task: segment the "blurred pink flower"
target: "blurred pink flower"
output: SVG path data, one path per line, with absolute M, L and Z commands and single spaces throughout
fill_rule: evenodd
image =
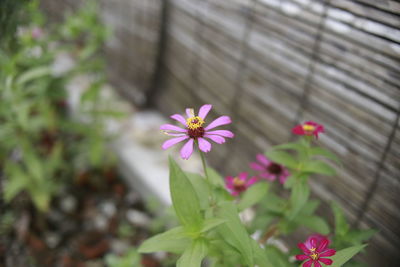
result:
M 297 135 L 305 135 L 310 136 L 314 135 L 318 140 L 318 134 L 324 132 L 324 128 L 323 125 L 318 124 L 312 121 L 308 121 L 303 124 L 295 126 L 292 130 L 293 133 Z
M 256 177 L 252 177 L 248 178 L 248 174 L 244 172 L 235 177 L 229 176 L 228 175 L 225 179 L 225 185 L 228 190 L 233 196 L 237 196 L 241 193 L 245 191 L 252 185 L 256 182 L 257 182 L 257 178 Z
M 320 261 L 326 265 L 330 265 L 334 262 L 331 259 L 325 258 L 335 255 L 336 251 L 328 248 L 330 241 L 324 236 L 317 234 L 316 235 L 312 235 L 303 243 L 299 243 L 298 246 L 303 252 L 305 254 L 296 255 L 296 259 L 301 261 L 305 261 L 302 266 L 305 267 L 311 267 L 312 265 L 315 267 L 322 267 Z
M 211 149 L 211 143 L 204 138 L 208 138 L 216 143 L 221 144 L 225 142 L 225 138 L 233 138 L 234 134 L 230 131 L 226 130 L 217 130 L 209 131 L 212 129 L 222 125 L 226 125 L 231 123 L 230 117 L 226 116 L 221 116 L 211 122 L 208 126 L 204 127 L 205 119 L 212 107 L 210 104 L 206 104 L 201 107 L 197 116 L 195 114 L 193 109 L 187 107 L 186 112 L 187 118 L 185 118 L 179 114 L 175 114 L 169 117 L 179 122 L 185 127 L 183 128 L 170 124 L 165 124 L 160 126 L 160 129 L 164 131 L 168 135 L 175 136 L 175 137 L 164 142 L 162 146 L 164 150 L 169 148 L 178 143 L 189 139 L 180 151 L 181 156 L 183 159 L 187 159 L 193 154 L 193 146 L 196 141 L 200 150 L 204 152 L 209 152 Z
M 31 34 L 33 39 L 40 39 L 44 34 L 44 33 L 42 29 L 43 28 L 41 28 L 37 26 L 36 26 L 32 29 Z
M 250 167 L 254 170 L 259 172 L 258 174 L 260 178 L 262 178 L 266 179 L 270 181 L 274 181 L 277 178 L 279 178 L 280 183 L 283 184 L 285 183 L 287 179 L 290 174 L 288 170 L 283 166 L 274 162 L 270 161 L 265 155 L 261 154 L 257 154 L 256 156 L 257 162 L 252 162 L 250 163 Z

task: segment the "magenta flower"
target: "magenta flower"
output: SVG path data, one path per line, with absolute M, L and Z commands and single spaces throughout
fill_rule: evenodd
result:
M 33 39 L 39 39 L 44 35 L 43 31 L 40 27 L 36 26 L 32 29 L 31 34 Z
M 288 170 L 283 166 L 274 162 L 270 161 L 267 157 L 262 154 L 258 154 L 257 153 L 256 158 L 258 162 L 251 162 L 250 164 L 250 168 L 254 170 L 259 172 L 259 177 L 262 178 L 266 179 L 270 181 L 273 181 L 278 178 L 281 184 L 284 184 L 290 174 Z
M 186 112 L 187 118 L 185 119 L 181 114 L 175 114 L 169 117 L 179 122 L 185 127 L 183 128 L 169 124 L 160 125 L 160 129 L 164 131 L 168 135 L 175 136 L 175 137 L 164 142 L 162 146 L 164 150 L 169 148 L 178 143 L 189 139 L 180 151 L 181 156 L 183 159 L 187 159 L 192 155 L 194 143 L 198 144 L 199 149 L 204 152 L 210 152 L 212 145 L 204 138 L 208 138 L 216 143 L 221 144 L 225 142 L 225 138 L 233 138 L 234 134 L 230 131 L 226 130 L 216 130 L 210 131 L 210 130 L 222 125 L 226 125 L 231 123 L 230 117 L 224 116 L 219 117 L 213 121 L 204 128 L 205 118 L 213 106 L 207 103 L 200 108 L 198 116 L 196 116 L 193 109 L 187 107 Z
M 318 124 L 312 121 L 308 121 L 303 124 L 295 126 L 292 130 L 293 133 L 297 135 L 305 135 L 310 136 L 314 135 L 318 140 L 318 134 L 324 132 L 324 128 L 323 125 Z
M 248 173 L 244 172 L 239 174 L 239 175 L 235 177 L 227 176 L 225 179 L 225 185 L 227 189 L 233 196 L 237 196 L 241 193 L 245 191 L 252 185 L 256 182 L 257 182 L 257 178 L 256 177 L 252 177 L 248 178 Z
M 333 249 L 329 249 L 328 246 L 330 242 L 326 237 L 318 234 L 319 235 L 313 235 L 308 238 L 304 243 L 298 243 L 298 247 L 305 253 L 300 255 L 296 255 L 296 259 L 301 261 L 308 260 L 303 263 L 302 267 L 311 267 L 312 265 L 315 267 L 322 267 L 320 261 L 326 265 L 330 265 L 334 262 L 331 259 L 325 258 L 335 255 L 336 251 Z

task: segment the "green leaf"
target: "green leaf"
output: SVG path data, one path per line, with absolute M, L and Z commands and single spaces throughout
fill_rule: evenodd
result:
M 201 267 L 201 263 L 207 254 L 208 250 L 208 245 L 206 241 L 202 238 L 201 238 L 194 240 L 191 245 L 187 248 L 177 262 L 176 266 L 179 267 Z
M 357 244 L 367 240 L 371 238 L 374 234 L 378 232 L 377 230 L 373 229 L 361 229 L 359 230 L 350 230 L 347 234 L 346 236 L 348 240 L 350 240 L 354 243 L 352 244 Z
M 214 189 L 214 195 L 217 203 L 218 203 L 226 201 L 232 201 L 236 199 L 231 195 L 229 193 L 226 189 L 221 187 L 218 187 Z
M 27 176 L 17 165 L 12 163 L 13 164 L 7 164 L 5 169 L 6 173 L 9 178 L 7 180 L 5 184 L 4 193 L 4 198 L 6 202 L 8 202 L 12 200 L 15 196 L 23 190 L 24 190 L 27 184 L 30 183 L 29 179 Z
M 285 144 L 278 145 L 273 147 L 272 149 L 287 149 L 292 150 L 301 151 L 307 148 L 302 144 L 300 143 L 287 143 Z
M 207 167 L 207 173 L 212 184 L 216 185 L 215 186 L 224 188 L 225 186 L 223 177 L 214 169 L 210 167 Z
M 296 224 L 302 225 L 312 230 L 321 234 L 325 235 L 329 234 L 330 230 L 329 226 L 326 221 L 322 218 L 318 216 L 314 215 L 315 216 L 298 216 L 295 220 Z
M 323 174 L 323 175 L 332 176 L 336 174 L 336 170 L 326 163 L 321 161 L 307 161 L 303 166 L 302 171 L 305 172 Z
M 128 251 L 122 256 L 118 256 L 113 254 L 109 254 L 105 257 L 105 261 L 108 267 L 126 267 L 139 266 L 143 266 L 140 264 L 141 258 L 139 254 L 134 247 Z
M 304 206 L 301 211 L 301 215 L 305 215 L 308 216 L 313 214 L 318 207 L 320 203 L 320 201 L 312 199 L 314 200 L 312 200 L 307 201 L 307 202 Z
M 305 180 L 298 180 L 296 184 L 294 185 L 291 193 L 290 200 L 291 208 L 288 215 L 288 219 L 290 220 L 294 219 L 301 210 L 306 203 L 308 199 L 310 192 L 309 186 Z
M 209 207 L 209 202 L 208 197 L 210 194 L 209 188 L 206 181 L 202 176 L 198 174 L 185 172 L 186 176 L 190 181 L 196 193 L 200 203 L 201 209 L 205 210 L 205 209 Z
M 271 151 L 267 151 L 265 154 L 269 160 L 273 161 L 273 162 L 281 164 L 289 168 L 295 169 L 297 166 L 297 162 L 293 156 L 288 153 L 284 151 L 276 150 L 270 150 Z
M 50 198 L 50 194 L 49 192 L 45 192 L 37 191 L 35 192 L 30 192 L 30 195 L 36 208 L 43 212 L 47 212 L 49 208 Z
M 200 203 L 196 193 L 191 183 L 184 173 L 174 160 L 170 156 L 169 160 L 170 176 L 170 189 L 173 206 L 177 215 L 178 219 L 184 227 L 190 231 L 195 232 L 200 230 L 203 222 L 202 216 L 200 212 Z
M 348 261 L 358 253 L 364 248 L 366 247 L 366 244 L 362 245 L 360 245 L 351 247 L 338 251 L 335 255 L 330 258 L 331 259 L 333 260 L 333 265 L 332 263 L 331 267 L 339 267 L 346 263 Z
M 250 266 L 254 266 L 253 250 L 252 249 L 251 240 L 245 228 L 241 222 L 238 216 L 238 212 L 234 204 L 230 202 L 222 202 L 219 206 L 217 212 L 217 216 L 227 222 L 218 226 L 218 231 L 221 235 L 224 240 L 230 245 L 238 250 L 242 256 L 246 264 Z
M 270 267 L 274 266 L 275 267 L 279 267 L 277 266 L 272 264 L 269 259 L 266 253 L 265 252 L 254 239 L 251 239 L 253 251 L 254 251 L 254 259 L 257 266 L 262 267 Z
M 253 185 L 245 191 L 238 204 L 238 208 L 240 212 L 241 211 L 261 201 L 265 195 L 266 195 L 269 188 L 269 184 L 264 182 L 260 182 L 258 183 Z
M 290 263 L 289 262 L 288 256 L 279 249 L 276 247 L 272 245 L 266 245 L 264 249 L 264 252 L 265 254 L 272 263 L 274 267 L 291 267 L 294 266 Z
M 51 68 L 48 66 L 41 66 L 39 67 L 33 68 L 21 74 L 19 78 L 17 79 L 16 83 L 17 85 L 21 85 L 31 80 L 43 77 L 51 74 Z
M 44 175 L 44 161 L 42 162 L 38 159 L 40 158 L 33 150 L 30 146 L 25 146 L 24 149 L 24 160 L 29 174 L 33 179 L 37 181 L 41 181 L 45 178 Z
M 222 219 L 216 218 L 210 218 L 212 219 L 207 219 L 204 223 L 202 228 L 200 232 L 206 232 L 226 222 L 227 221 Z
M 349 230 L 349 224 L 348 224 L 344 215 L 344 213 L 340 206 L 335 202 L 332 201 L 331 203 L 331 207 L 334 214 L 335 228 L 335 235 L 340 236 L 345 236 L 346 234 Z
M 82 103 L 87 102 L 92 102 L 96 100 L 99 95 L 100 90 L 104 83 L 102 82 L 104 81 L 97 81 L 93 83 L 90 86 L 81 96 L 80 102 Z
M 284 199 L 278 196 L 272 192 L 269 192 L 263 201 L 263 202 L 267 204 L 265 205 L 260 206 L 260 208 L 277 213 L 282 213 L 286 205 L 286 199 Z
M 296 175 L 290 175 L 287 179 L 285 183 L 284 184 L 284 188 L 288 189 L 292 188 L 295 183 L 296 183 L 297 177 Z
M 126 118 L 128 114 L 128 113 L 122 111 L 108 110 L 95 110 L 97 111 L 93 111 L 93 115 L 94 114 L 98 116 L 114 118 L 118 119 L 122 118 Z
M 309 153 L 311 156 L 316 155 L 323 156 L 333 161 L 339 165 L 341 166 L 342 165 L 338 157 L 334 154 L 328 150 L 325 149 L 320 147 L 312 147 L 311 149 L 310 147 Z
M 208 255 L 211 260 L 211 266 L 218 266 L 222 267 L 229 266 L 235 266 L 235 264 L 241 263 L 241 258 L 242 258 L 240 253 L 237 249 L 226 242 L 223 240 L 218 238 L 216 239 L 212 239 L 209 243 L 209 248 Z M 220 264 L 216 264 L 217 261 Z M 223 262 L 220 261 L 222 260 Z
M 191 241 L 189 237 L 186 234 L 185 229 L 181 226 L 174 228 L 165 232 L 152 237 L 144 241 L 138 249 L 139 253 L 150 253 L 160 251 L 165 251 L 175 253 L 182 253 L 189 245 Z

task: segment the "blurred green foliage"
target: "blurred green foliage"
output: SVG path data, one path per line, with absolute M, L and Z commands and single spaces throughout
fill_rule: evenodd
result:
M 110 112 L 103 110 L 98 104 L 100 90 L 105 82 L 104 63 L 98 53 L 107 37 L 107 32 L 98 19 L 96 7 L 92 1 L 73 14 L 70 14 L 61 25 L 52 25 L 51 30 L 45 29 L 45 20 L 36 1 L 8 1 L 2 2 L 1 20 L 8 18 L 7 10 L 13 14 L 12 22 L 1 26 L 8 37 L 2 38 L 0 49 L 0 121 L 1 125 L 0 132 L 0 166 L 6 179 L 4 186 L 4 198 L 7 203 L 23 192 L 28 195 L 37 209 L 44 212 L 48 210 L 51 199 L 65 184 L 73 181 L 78 173 L 88 168 L 101 166 L 109 160 L 109 153 L 105 153 L 104 121 Z M 86 77 L 86 91 L 79 96 L 78 107 L 83 115 L 84 121 L 70 118 L 66 86 L 78 77 Z

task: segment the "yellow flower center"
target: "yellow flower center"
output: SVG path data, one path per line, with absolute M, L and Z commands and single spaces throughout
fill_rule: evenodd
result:
M 194 117 L 191 117 L 186 120 L 187 126 L 189 129 L 194 130 L 200 128 L 205 122 L 201 117 L 197 116 L 192 116 Z
M 319 258 L 318 253 L 315 253 L 316 248 L 311 248 L 310 251 L 313 252 L 310 256 L 313 260 L 317 260 Z
M 245 183 L 246 182 L 242 180 L 237 177 L 236 176 L 233 180 L 233 184 L 235 187 L 239 186 L 239 187 L 244 185 Z
M 306 124 L 302 126 L 304 131 L 309 132 L 311 132 L 315 130 L 315 126 Z

